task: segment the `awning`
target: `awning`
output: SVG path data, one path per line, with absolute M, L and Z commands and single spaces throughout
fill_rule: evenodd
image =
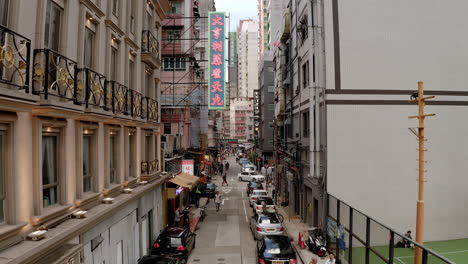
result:
M 179 186 L 183 187 L 188 188 L 191 190 L 198 184 L 199 178 L 195 176 L 191 175 L 187 173 L 182 172 L 171 178 L 168 181 L 173 183 Z

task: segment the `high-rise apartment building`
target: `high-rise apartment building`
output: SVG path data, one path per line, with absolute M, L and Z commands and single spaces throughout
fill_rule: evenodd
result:
M 152 243 L 165 224 L 163 220 L 162 184 L 166 178 L 160 174 L 163 169 L 160 144 L 159 91 L 161 61 L 160 56 L 161 23 L 170 7 L 167 0 L 132 1 L 128 0 L 97 1 L 93 0 L 77 1 L 30 0 L 26 1 L 2 0 L 0 6 L 0 183 L 0 260 L 5 263 L 136 263 L 139 257 L 149 252 Z
M 243 98 L 253 98 L 253 93 L 254 89 L 257 89 L 258 83 L 258 25 L 257 21 L 251 20 L 241 20 L 237 30 L 238 36 L 237 46 L 238 76 L 238 97 Z
M 263 53 L 268 52 L 268 44 L 269 36 L 268 32 L 269 30 L 268 26 L 269 22 L 269 6 L 270 0 L 258 0 L 258 52 L 260 61 L 263 57 Z

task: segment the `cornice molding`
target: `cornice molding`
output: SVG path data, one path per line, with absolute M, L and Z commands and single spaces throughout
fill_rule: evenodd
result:
M 97 6 L 90 0 L 80 0 L 80 4 L 81 3 L 93 11 L 101 18 L 105 16 L 105 13 Z

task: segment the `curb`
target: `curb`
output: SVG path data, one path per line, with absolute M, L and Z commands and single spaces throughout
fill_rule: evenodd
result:
M 300 248 L 297 247 L 299 246 L 295 243 L 293 243 L 294 249 L 296 251 L 297 255 L 300 259 L 303 264 L 306 264 L 305 260 L 304 262 L 305 257 L 303 256 Z

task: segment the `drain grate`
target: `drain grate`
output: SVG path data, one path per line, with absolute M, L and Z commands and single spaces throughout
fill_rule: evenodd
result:
M 193 262 L 200 262 L 200 259 L 193 259 Z
M 225 261 L 225 258 L 219 258 L 218 261 Z

